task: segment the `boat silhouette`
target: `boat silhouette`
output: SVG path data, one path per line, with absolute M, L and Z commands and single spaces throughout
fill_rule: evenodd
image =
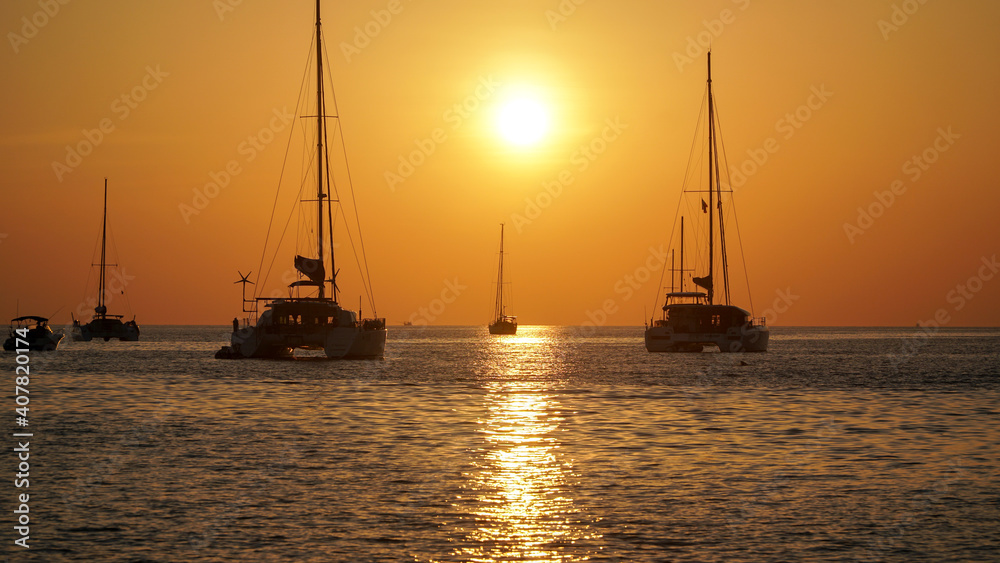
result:
M 688 193 L 707 194 L 708 201 L 701 199 L 701 214 L 706 215 L 708 224 L 707 233 L 707 275 L 692 278 L 695 291 L 686 291 L 684 259 L 684 217 L 680 216 L 680 234 L 681 263 L 679 272 L 671 266 L 671 289 L 666 295 L 660 319 L 649 319 L 644 332 L 645 346 L 649 352 L 700 352 L 707 346 L 717 346 L 721 352 L 751 352 L 766 351 L 769 338 L 769 331 L 763 318 L 754 318 L 750 312 L 731 303 L 728 258 L 726 244 L 723 193 L 732 193 L 721 186 L 719 161 L 719 130 L 712 87 L 711 66 L 711 52 L 708 57 L 706 145 L 708 153 L 708 189 L 684 190 Z M 675 272 L 680 274 L 680 291 L 673 284 Z M 717 280 L 721 276 L 722 296 L 716 296 Z M 693 150 L 691 157 L 693 162 L 698 157 Z M 718 227 L 714 224 L 718 214 Z

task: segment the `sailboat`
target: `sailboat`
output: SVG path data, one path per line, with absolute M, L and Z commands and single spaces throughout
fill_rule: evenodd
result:
M 316 114 L 317 140 L 315 157 L 317 182 L 315 199 L 303 200 L 316 204 L 315 257 L 296 255 L 292 263 L 303 278 L 288 284 L 288 298 L 246 296 L 246 286 L 255 284 L 245 276 L 235 283 L 243 284 L 243 312 L 249 314 L 242 329 L 235 318 L 231 344 L 216 352 L 216 358 L 234 359 L 245 358 L 291 358 L 295 349 L 322 350 L 327 358 L 381 358 L 384 353 L 387 333 L 384 318 L 362 318 L 361 313 L 344 308 L 339 304 L 333 241 L 333 206 L 337 201 L 330 192 L 330 160 L 325 150 L 327 133 L 326 120 L 338 116 L 327 115 L 324 93 L 322 31 L 320 12 L 320 0 L 316 0 L 316 48 L 317 110 Z M 315 292 L 309 295 L 302 295 L 303 290 Z
M 503 277 L 504 231 L 504 224 L 501 224 L 501 228 L 500 247 L 496 297 L 495 302 L 494 321 L 488 326 L 490 334 L 499 335 L 512 335 L 516 334 L 517 326 L 516 316 L 507 315 L 503 299 L 503 288 L 504 286 Z
M 684 247 L 684 217 L 681 215 L 681 264 L 679 272 L 671 267 L 671 291 L 667 293 L 660 319 L 649 319 L 645 329 L 645 346 L 649 352 L 700 352 L 707 346 L 717 346 L 721 352 L 761 352 L 767 349 L 769 334 L 764 318 L 753 318 L 751 312 L 731 304 L 726 245 L 722 183 L 720 179 L 717 120 L 711 79 L 711 53 L 709 53 L 707 90 L 708 120 L 706 127 L 708 151 L 708 202 L 701 200 L 702 213 L 708 217 L 707 258 L 707 275 L 692 278 L 696 291 L 685 291 Z M 717 274 L 715 268 L 719 259 L 722 281 L 722 297 L 717 296 L 715 291 Z M 680 291 L 673 285 L 674 273 L 680 273 Z M 716 236 L 715 217 L 718 213 L 718 242 Z M 706 189 L 689 190 L 703 195 Z M 716 257 L 716 242 L 720 251 Z
M 104 206 L 102 226 L 101 249 L 97 304 L 94 310 L 95 314 L 91 321 L 84 324 L 73 317 L 72 336 L 73 341 L 90 341 L 95 338 L 107 341 L 114 339 L 125 341 L 139 341 L 140 331 L 134 317 L 131 321 L 122 322 L 123 315 L 111 315 L 107 313 L 106 298 L 107 267 L 115 264 L 107 264 L 106 257 L 107 219 L 107 179 L 105 179 L 104 192 Z

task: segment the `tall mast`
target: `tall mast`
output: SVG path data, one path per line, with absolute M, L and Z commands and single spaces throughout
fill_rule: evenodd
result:
M 671 293 L 675 293 L 675 282 L 674 275 L 676 271 L 675 268 L 675 250 L 671 248 Z
M 323 248 L 323 203 L 324 199 L 323 176 L 323 159 L 324 151 L 323 147 L 324 131 L 324 109 L 322 59 L 320 0 L 316 0 L 316 48 L 317 70 L 317 167 L 317 197 L 318 205 L 317 220 L 317 241 L 318 257 L 321 262 L 325 260 Z M 325 298 L 325 279 L 319 284 L 319 298 Z
M 722 206 L 722 193 L 720 176 L 721 168 L 719 164 L 718 133 L 715 126 L 716 122 L 714 114 L 714 99 L 710 98 L 711 109 L 712 146 L 715 151 L 713 162 L 715 167 L 715 188 L 718 200 L 717 211 L 719 218 L 719 229 L 721 261 L 724 294 L 724 301 L 726 305 L 730 305 L 730 296 L 728 274 L 728 260 L 726 248 L 726 243 L 724 213 Z
M 503 250 L 504 228 L 504 224 L 501 222 L 501 237 L 499 258 L 498 279 L 497 285 L 496 316 L 498 320 L 504 316 L 503 299 L 502 284 L 503 286 Z
M 724 214 L 722 206 L 722 193 L 720 175 L 721 169 L 719 163 L 719 151 L 717 146 L 715 146 L 715 155 L 714 159 L 715 171 L 715 187 L 718 200 L 717 210 L 719 218 L 719 230 L 721 262 L 721 269 L 722 273 L 724 304 L 730 305 L 730 296 L 728 274 L 728 259 L 726 247 L 726 240 Z M 715 124 L 713 120 L 713 137 L 715 140 L 713 144 L 717 143 L 718 132 L 715 131 Z
M 101 253 L 99 283 L 98 308 L 98 315 L 103 316 L 106 311 L 105 301 L 106 261 L 106 228 L 107 206 L 107 178 L 105 178 L 104 193 L 104 200 L 102 226 L 102 234 Z
M 680 244 L 681 248 L 680 265 L 680 291 L 684 293 L 684 216 L 681 217 Z
M 709 284 L 707 291 L 709 304 L 713 304 L 714 282 L 713 277 L 714 255 L 714 229 L 713 218 L 715 211 L 714 203 L 713 172 L 713 152 L 715 143 L 714 130 L 714 110 L 712 90 L 711 67 L 711 54 L 709 51 L 708 56 L 708 107 L 709 163 L 709 268 L 708 278 Z

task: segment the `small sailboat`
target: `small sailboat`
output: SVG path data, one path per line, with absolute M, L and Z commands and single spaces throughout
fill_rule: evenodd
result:
M 36 316 L 21 316 L 11 320 L 9 337 L 4 343 L 3 348 L 7 351 L 25 350 L 34 351 L 51 351 L 56 349 L 64 337 L 64 333 L 52 331 L 47 318 Z
M 78 319 L 73 318 L 72 337 L 73 341 L 90 341 L 96 338 L 106 340 L 117 339 L 123 341 L 139 341 L 140 331 L 134 317 L 129 321 L 122 322 L 123 315 L 112 315 L 107 313 L 106 299 L 107 267 L 114 264 L 107 264 L 106 255 L 107 223 L 107 179 L 105 179 L 104 192 L 104 204 L 102 225 L 101 252 L 98 288 L 97 304 L 94 317 L 88 323 L 83 323 Z
M 517 326 L 516 316 L 507 315 L 504 303 L 504 283 L 503 279 L 504 259 L 504 224 L 501 224 L 501 230 L 499 260 L 497 283 L 497 290 L 495 302 L 494 320 L 489 326 L 489 330 L 490 334 L 499 335 L 512 335 L 516 334 Z
M 301 279 L 288 284 L 288 297 L 246 297 L 246 285 L 255 285 L 245 276 L 235 283 L 243 283 L 243 313 L 250 313 L 241 329 L 236 318 L 230 344 L 219 350 L 214 357 L 222 359 L 260 358 L 292 358 L 295 349 L 322 350 L 327 358 L 357 359 L 380 358 L 384 355 L 387 332 L 384 318 L 362 318 L 360 310 L 356 312 L 342 307 L 338 301 L 337 271 L 335 264 L 333 233 L 333 207 L 338 201 L 330 186 L 331 163 L 324 147 L 328 146 L 326 120 L 339 117 L 327 114 L 324 93 L 323 52 L 320 10 L 320 0 L 316 0 L 316 94 L 316 134 L 316 185 L 315 199 L 304 200 L 316 205 L 316 212 L 307 214 L 315 218 L 313 257 L 296 255 L 293 264 Z M 365 282 L 366 292 L 371 284 Z
M 692 278 L 693 284 L 704 291 L 685 291 L 684 247 L 684 217 L 680 216 L 681 242 L 680 292 L 673 285 L 673 275 L 678 272 L 671 267 L 671 291 L 667 293 L 661 318 L 649 320 L 644 333 L 645 345 L 649 352 L 700 352 L 707 346 L 717 346 L 721 352 L 750 352 L 767 351 L 769 331 L 763 318 L 753 318 L 751 312 L 731 304 L 725 231 L 723 194 L 732 191 L 723 189 L 720 179 L 717 120 L 711 78 L 711 52 L 708 59 L 707 102 L 708 106 L 706 130 L 708 154 L 708 203 L 701 199 L 701 214 L 707 215 L 707 263 L 700 265 L 708 270 L 707 275 Z M 718 274 L 722 277 L 722 296 L 718 297 L 715 291 Z M 684 192 L 703 194 L 707 191 L 702 186 Z M 717 213 L 719 223 L 717 229 L 714 220 Z M 692 153 L 692 159 L 700 158 Z M 716 244 L 720 251 L 716 255 Z

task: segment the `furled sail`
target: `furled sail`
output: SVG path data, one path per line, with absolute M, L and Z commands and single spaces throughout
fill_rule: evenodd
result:
M 325 278 L 325 271 L 323 261 L 319 259 L 312 259 L 297 255 L 294 260 L 295 268 L 315 283 L 322 284 Z
M 713 287 L 712 279 L 711 275 L 703 277 L 693 277 L 693 282 L 697 285 L 707 290 L 711 291 Z

